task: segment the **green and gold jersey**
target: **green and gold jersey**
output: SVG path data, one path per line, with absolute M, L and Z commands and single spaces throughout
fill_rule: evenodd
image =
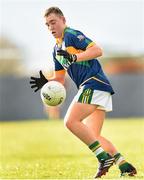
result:
M 79 89 L 82 85 L 86 88 L 90 88 L 109 92 L 114 95 L 114 92 L 110 83 L 103 71 L 101 66 L 98 60 L 96 59 L 91 59 L 87 61 L 77 62 L 74 63 L 70 65 L 67 61 L 60 56 L 59 57 L 56 53 L 58 49 L 62 49 L 65 50 L 70 53 L 73 54 L 79 53 L 84 51 L 88 48 L 94 45 L 95 43 L 87 37 L 81 32 L 77 30 L 67 27 L 64 31 L 62 39 L 58 39 L 54 48 L 53 58 L 55 66 L 55 71 L 64 70 L 66 70 L 71 78 Z

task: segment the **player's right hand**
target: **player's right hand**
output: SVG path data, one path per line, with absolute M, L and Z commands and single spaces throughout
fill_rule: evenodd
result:
M 39 78 L 35 77 L 31 77 L 30 79 L 32 80 L 30 82 L 32 90 L 33 88 L 37 88 L 33 91 L 36 92 L 42 88 L 44 84 L 46 84 L 48 81 L 43 74 L 41 70 L 39 71 L 40 77 Z

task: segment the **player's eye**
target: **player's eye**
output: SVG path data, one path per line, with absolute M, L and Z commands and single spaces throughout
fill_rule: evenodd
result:
M 49 24 L 47 23 L 44 24 L 48 27 L 49 27 Z
M 51 25 L 55 25 L 56 21 L 52 21 L 51 24 Z

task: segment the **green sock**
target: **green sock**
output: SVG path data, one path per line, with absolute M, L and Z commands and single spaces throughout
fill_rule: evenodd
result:
M 120 166 L 119 164 L 119 168 L 122 172 L 129 168 L 129 163 L 125 161 L 126 162 L 123 162 Z
M 103 149 L 98 141 L 95 141 L 95 142 L 90 145 L 89 144 L 89 149 L 91 149 L 91 150 L 96 156 L 99 161 L 103 161 L 102 160 L 108 159 L 109 156 L 108 155 Z

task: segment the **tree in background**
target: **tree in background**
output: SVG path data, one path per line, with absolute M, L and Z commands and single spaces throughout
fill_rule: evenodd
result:
M 22 53 L 20 49 L 20 48 L 17 47 L 12 41 L 7 38 L 2 36 L 1 38 L 0 36 L 0 74 L 3 75 L 11 76 L 12 75 L 19 75 L 23 74 L 24 70 L 23 64 L 22 61 Z

